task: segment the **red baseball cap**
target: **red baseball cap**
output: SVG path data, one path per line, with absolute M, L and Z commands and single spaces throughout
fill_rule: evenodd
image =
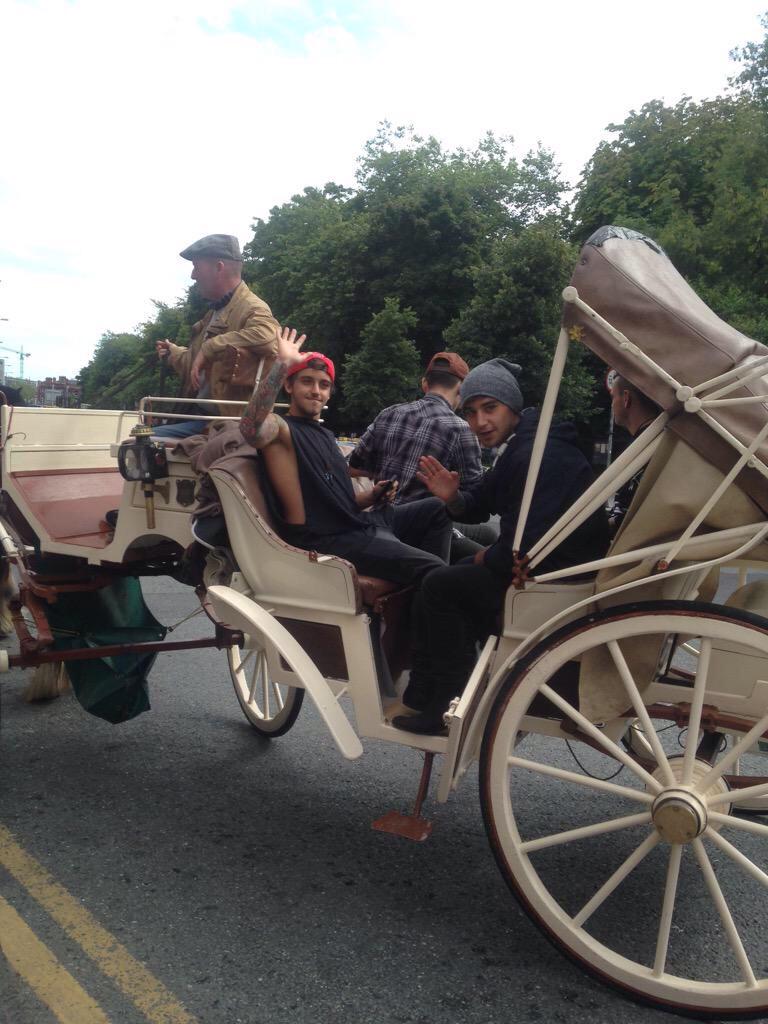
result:
M 427 373 L 433 370 L 441 370 L 453 374 L 461 380 L 465 379 L 469 372 L 469 368 L 467 364 L 457 353 L 452 352 L 440 351 L 432 356 L 425 372 Z
M 288 371 L 286 376 L 290 377 L 306 368 L 311 361 L 318 360 L 324 363 L 327 372 L 334 383 L 335 381 L 335 367 L 333 362 L 330 358 L 319 352 L 310 352 L 304 354 L 303 359 L 298 363 L 293 365 Z

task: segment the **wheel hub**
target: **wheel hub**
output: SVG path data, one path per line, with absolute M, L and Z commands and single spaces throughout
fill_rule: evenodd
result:
M 707 825 L 707 815 L 705 806 L 691 791 L 669 787 L 659 795 L 652 806 L 652 820 L 663 840 L 672 843 L 689 843 L 703 832 Z
M 707 796 L 728 792 L 729 788 L 722 776 L 703 793 L 699 787 L 700 782 L 711 769 L 709 762 L 699 759 L 694 760 L 691 785 L 682 785 L 684 756 L 676 756 L 668 758 L 675 784 L 666 786 L 657 796 L 651 808 L 652 820 L 662 839 L 670 843 L 687 844 L 702 834 L 708 825 L 719 832 L 721 825 L 709 822 L 707 811 Z M 667 781 L 665 774 L 658 767 L 652 776 L 662 783 Z M 716 808 L 726 814 L 730 812 L 730 805 L 724 804 Z

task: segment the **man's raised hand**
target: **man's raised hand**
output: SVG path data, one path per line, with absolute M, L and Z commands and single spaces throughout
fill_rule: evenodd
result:
M 435 458 L 430 456 L 422 456 L 419 461 L 419 470 L 416 474 L 418 480 L 424 484 L 434 496 L 441 498 L 446 504 L 455 498 L 459 490 L 459 473 L 447 469 Z
M 287 367 L 294 365 L 302 360 L 303 357 L 300 350 L 306 339 L 306 335 L 302 334 L 297 339 L 297 330 L 290 328 L 284 326 L 278 336 L 277 359 Z

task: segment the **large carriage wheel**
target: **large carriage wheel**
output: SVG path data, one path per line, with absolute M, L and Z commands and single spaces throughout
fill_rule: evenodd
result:
M 305 690 L 274 681 L 269 675 L 266 653 L 262 647 L 255 646 L 245 650 L 236 645 L 227 649 L 228 664 L 236 695 L 245 716 L 256 731 L 267 737 L 277 737 L 286 733 L 295 723 L 303 702 Z
M 502 686 L 487 723 L 481 756 L 480 789 L 486 829 L 501 872 L 531 918 L 558 947 L 595 976 L 634 997 L 674 1011 L 721 1019 L 763 1016 L 768 1010 L 768 826 L 730 812 L 768 788 L 730 791 L 723 777 L 768 729 L 768 714 L 735 715 L 726 671 L 719 673 L 718 640 L 737 645 L 749 665 L 754 658 L 754 680 L 768 680 L 768 621 L 748 613 L 705 604 L 666 602 L 617 608 L 569 624 L 542 643 L 516 667 Z M 676 712 L 686 716 L 688 743 L 665 749 L 664 737 L 656 732 L 640 692 L 624 651 L 633 639 L 651 647 L 673 633 L 691 637 L 699 652 L 693 685 Z M 640 721 L 657 763 L 652 772 L 637 763 L 622 744 L 623 729 L 594 725 L 578 712 L 575 696 L 563 697 L 564 686 L 575 679 L 574 660 L 597 648 L 609 659 L 626 698 L 626 718 Z M 561 719 L 574 742 L 545 734 L 541 716 L 549 719 L 550 733 Z M 731 741 L 725 750 L 717 724 L 726 718 Z M 717 695 L 730 714 L 713 710 Z M 568 746 L 582 762 L 578 768 Z

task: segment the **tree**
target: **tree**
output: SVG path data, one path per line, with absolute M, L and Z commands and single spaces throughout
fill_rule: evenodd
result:
M 559 331 L 563 288 L 568 283 L 577 255 L 576 247 L 561 238 L 556 223 L 543 222 L 496 242 L 487 263 L 478 268 L 474 276 L 475 295 L 446 331 L 445 346 L 459 352 L 473 365 L 496 356 L 502 356 L 521 365 L 519 380 L 526 404 L 537 404 L 543 396 Z M 592 419 L 594 413 L 595 375 L 590 369 L 582 349 L 574 347 L 570 353 L 568 367 L 560 393 L 560 409 L 566 415 L 584 420 Z
M 382 309 L 373 316 L 362 332 L 360 349 L 355 353 L 347 356 L 344 361 L 342 382 L 345 396 L 342 412 L 354 426 L 363 426 L 372 420 L 383 408 L 413 398 L 420 376 L 420 357 L 414 344 L 408 337 L 416 327 L 417 318 L 411 309 L 401 309 L 398 299 L 389 297 L 385 301 Z
M 172 306 L 155 300 L 156 316 L 139 326 L 136 333 L 105 333 L 100 340 L 91 361 L 78 374 L 83 390 L 83 402 L 97 408 L 134 409 L 143 396 L 159 394 L 161 383 L 160 364 L 156 354 L 155 341 L 168 338 L 183 346 L 189 341 L 192 325 L 203 313 L 205 305 L 197 296 L 192 288 L 186 298 Z M 178 379 L 171 370 L 164 375 L 162 386 L 163 394 L 170 397 L 178 393 Z
M 742 71 L 737 75 L 729 79 L 729 84 L 735 89 L 745 93 L 764 108 L 768 108 L 768 11 L 760 18 L 761 24 L 766 31 L 766 35 L 761 42 L 749 42 L 744 47 L 731 50 L 730 58 L 745 65 Z
M 768 261 L 768 112 L 748 96 L 743 94 L 695 103 L 686 97 L 672 108 L 656 100 L 631 113 L 622 124 L 608 126 L 616 139 L 600 144 L 586 168 L 578 190 L 574 213 L 574 236 L 582 242 L 601 224 L 613 223 L 643 231 L 658 240 L 676 266 L 719 315 L 746 333 L 768 342 L 768 300 L 766 296 Z
M 253 239 L 246 248 L 246 277 L 272 306 L 279 318 L 308 332 L 312 345 L 337 358 L 358 348 L 363 328 L 389 296 L 415 311 L 418 319 L 413 338 L 424 360 L 442 346 L 442 333 L 473 295 L 473 269 L 484 262 L 495 240 L 519 231 L 545 214 L 562 217 L 562 198 L 566 187 L 551 154 L 541 148 L 519 162 L 507 154 L 507 140 L 486 136 L 473 151 L 446 152 L 435 138 L 424 138 L 384 123 L 363 150 L 355 190 L 328 183 L 323 189 L 308 188 L 285 205 L 273 209 L 268 220 L 255 222 Z
M 111 392 L 116 386 L 119 391 L 121 382 L 127 382 L 135 368 L 139 365 L 142 355 L 142 340 L 137 334 L 105 332 L 98 343 L 91 361 L 80 371 L 79 378 L 82 388 L 82 402 L 97 408 L 122 408 L 121 402 L 116 399 L 116 404 L 110 404 L 109 397 Z

